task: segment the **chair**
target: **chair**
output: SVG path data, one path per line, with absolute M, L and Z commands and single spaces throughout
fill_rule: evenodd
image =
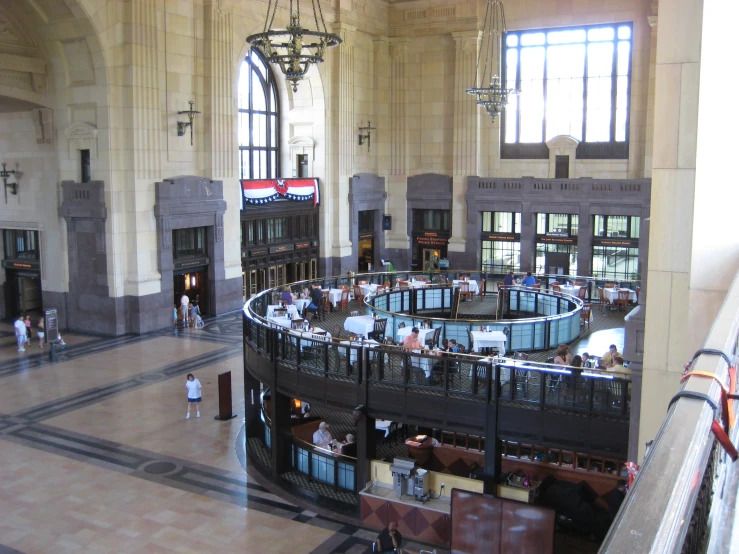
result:
M 425 344 L 429 346 L 429 348 L 433 348 L 438 346 L 439 336 L 440 338 L 441 327 L 434 328 L 434 332 L 431 338 L 425 340 Z
M 484 295 L 485 291 L 486 281 L 487 280 L 483 279 L 478 282 L 478 295 L 480 299 L 480 300 L 484 300 Z
M 406 327 L 405 322 L 400 322 L 398 325 L 398 329 L 401 329 Z
M 471 332 L 472 331 L 468 328 L 466 329 L 471 352 L 473 349 L 473 338 Z
M 628 290 L 618 290 L 618 298 L 615 303 L 617 307 L 618 311 L 620 311 L 622 307 L 626 310 L 628 310 L 628 307 L 630 291 Z
M 574 281 L 573 284 L 573 286 L 581 286 L 581 287 L 585 285 L 585 282 L 583 281 Z
M 305 320 L 301 318 L 299 319 L 293 319 L 291 322 L 291 328 L 294 329 L 302 329 Z
M 342 330 L 341 324 L 340 323 L 336 323 L 333 327 L 332 336 L 334 338 L 341 338 Z
M 368 333 L 368 338 L 374 340 L 378 342 L 384 342 L 384 339 L 387 322 L 387 317 L 382 319 L 378 319 L 374 321 L 374 328 L 372 332 Z
M 604 286 L 604 288 L 609 289 L 616 288 L 616 284 L 614 283 L 606 283 Z
M 505 283 L 501 281 L 497 282 L 497 288 L 498 292 L 503 291 L 506 287 Z
M 287 314 L 287 310 L 284 308 L 280 308 L 278 309 L 274 309 L 273 312 L 273 316 L 276 317 L 285 317 Z
M 470 286 L 469 282 L 465 281 L 459 281 L 460 291 L 460 296 L 464 302 L 466 300 L 471 300 L 472 294 L 470 291 Z
M 538 283 L 532 286 L 531 287 L 532 290 L 539 290 L 541 289 L 541 285 L 542 284 Z
M 349 299 L 350 293 L 348 289 L 344 289 L 346 290 L 342 290 L 341 297 L 338 307 L 338 311 L 347 311 L 349 308 Z
M 561 294 L 561 287 L 559 283 L 557 282 L 555 282 L 551 284 L 551 289 L 553 293 L 557 294 Z
M 580 285 L 580 288 L 577 295 L 579 299 L 584 300 L 586 299 L 587 289 L 584 285 Z
M 603 288 L 602 287 L 598 287 L 599 297 L 601 309 L 601 313 L 606 305 L 612 305 L 610 301 L 604 296 Z
M 398 281 L 400 289 L 408 289 L 410 288 L 408 282 L 406 281 Z
M 635 287 L 636 299 L 635 304 L 638 304 L 639 302 L 641 288 L 638 286 Z
M 360 286 L 358 285 L 354 285 L 353 290 L 354 288 L 354 298 L 361 303 L 363 303 L 364 299 L 364 295 Z
M 584 304 L 580 315 L 581 321 L 581 325 L 585 326 L 586 325 L 589 327 L 590 320 L 592 308 L 592 304 Z

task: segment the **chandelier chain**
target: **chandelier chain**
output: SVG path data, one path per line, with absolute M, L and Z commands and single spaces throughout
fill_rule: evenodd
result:
M 328 33 L 325 23 L 325 20 L 322 13 L 322 9 L 321 7 L 320 0 L 313 0 L 314 18 L 315 16 L 315 5 L 317 2 L 318 6 L 318 11 L 320 15 L 320 19 L 321 23 L 323 26 L 323 31 L 324 33 Z M 316 20 L 316 26 L 320 31 L 318 20 Z
M 273 11 L 272 4 L 272 0 L 269 0 L 268 3 L 267 17 L 265 18 L 264 33 L 266 33 L 271 27 L 273 23 L 278 1 L 279 0 L 275 0 L 275 5 Z M 272 14 L 270 19 L 270 11 Z

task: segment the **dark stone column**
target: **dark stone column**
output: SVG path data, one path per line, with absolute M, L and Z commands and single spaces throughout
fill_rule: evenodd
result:
M 363 412 L 357 424 L 357 466 L 356 471 L 357 487 L 358 491 L 364 488 L 365 484 L 373 478 L 371 474 L 371 461 L 376 458 L 375 419 L 368 416 Z
M 487 403 L 486 412 L 485 443 L 484 470 L 484 493 L 489 494 L 497 495 L 497 480 L 501 473 L 501 442 L 498 438 L 497 433 L 498 405 L 497 401 L 493 400 Z M 494 372 L 493 387 L 499 382 L 499 375 L 500 369 L 497 365 L 492 368 Z
M 520 246 L 520 268 L 522 272 L 533 271 L 534 266 L 535 246 L 535 225 L 534 214 L 532 211 L 530 202 L 522 202 Z
M 282 473 L 289 471 L 291 467 L 292 437 L 290 412 L 291 406 L 291 398 L 277 392 L 274 386 L 271 391 L 272 446 L 272 464 L 273 478 L 276 482 Z

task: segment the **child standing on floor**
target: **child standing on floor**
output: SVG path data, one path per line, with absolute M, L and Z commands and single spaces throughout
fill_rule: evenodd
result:
M 199 380 L 195 378 L 193 374 L 188 374 L 187 376 L 186 387 L 188 391 L 188 405 L 186 419 L 190 419 L 190 406 L 195 403 L 196 413 L 196 417 L 200 418 L 199 405 L 201 398 L 201 392 L 202 388 Z

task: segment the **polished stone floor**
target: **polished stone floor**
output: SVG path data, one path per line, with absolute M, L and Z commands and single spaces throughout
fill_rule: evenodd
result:
M 292 500 L 274 494 L 245 472 L 237 454 L 238 438 L 243 428 L 243 366 L 240 313 L 211 320 L 204 329 L 176 331 L 172 329 L 146 335 L 109 338 L 64 334 L 68 348 L 51 364 L 47 350 L 38 349 L 37 341 L 23 353 L 17 352 L 11 324 L 0 323 L 0 553 L 161 553 L 254 552 L 293 553 L 366 552 L 375 533 L 305 509 Z M 225 422 L 217 421 L 217 374 L 231 370 L 234 409 L 241 417 Z M 185 420 L 186 402 L 185 375 L 192 372 L 203 384 L 202 417 Z

